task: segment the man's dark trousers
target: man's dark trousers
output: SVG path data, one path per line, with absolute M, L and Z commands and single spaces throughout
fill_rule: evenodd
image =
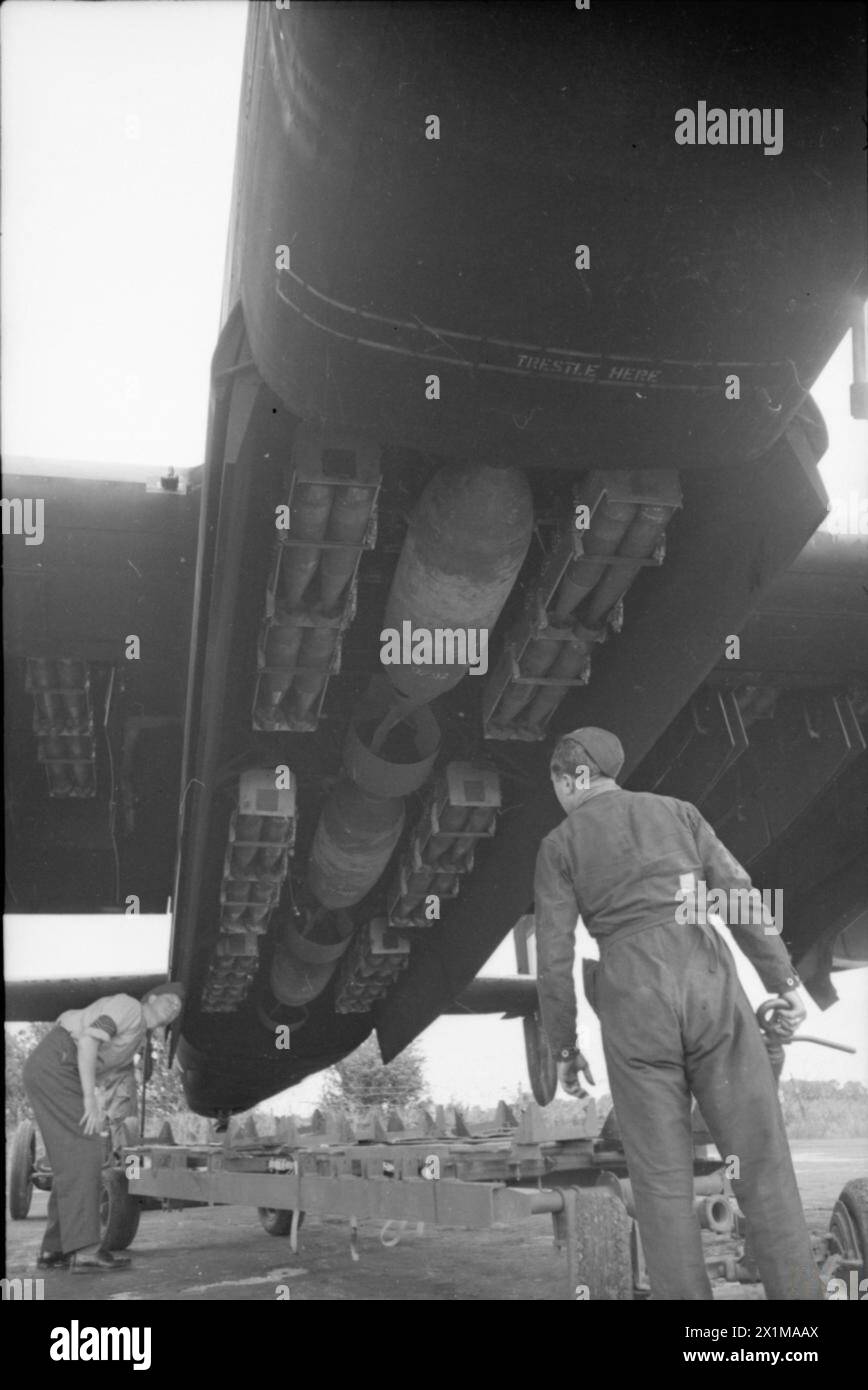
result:
M 601 960 L 596 979 L 596 998 L 613 1101 L 624 1145 L 654 1300 L 708 1300 L 713 1298 L 703 1259 L 700 1230 L 693 1209 L 693 1144 L 689 1101 L 692 1092 L 722 1157 L 737 1160 L 733 1188 L 745 1217 L 768 1300 L 820 1300 L 824 1297 L 799 1196 L 770 1061 L 753 1011 L 740 985 L 731 953 L 712 929 L 669 922 L 600 937 Z
M 78 1070 L 76 1042 L 62 1026 L 56 1026 L 29 1055 L 23 1070 L 23 1079 L 52 1169 L 52 1184 L 48 1207 L 48 1223 L 41 1247 L 44 1253 L 69 1253 L 100 1242 L 101 1173 L 106 1144 L 101 1134 L 85 1135 L 81 1124 L 84 1108 L 84 1099 Z

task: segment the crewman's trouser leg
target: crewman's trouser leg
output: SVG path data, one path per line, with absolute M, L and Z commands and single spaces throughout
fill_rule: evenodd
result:
M 53 1183 L 49 1191 L 47 1209 L 47 1222 L 42 1241 L 41 1254 L 59 1254 L 63 1252 L 56 1193 Z
M 689 1044 L 686 1059 L 688 1080 L 721 1155 L 731 1161 L 733 1189 L 746 1219 L 767 1300 L 816 1301 L 825 1297 L 801 1203 L 778 1096 L 777 1083 L 767 1049 L 748 1000 L 741 989 L 730 954 L 724 946 L 721 963 L 721 989 L 726 998 L 725 1031 L 712 1016 L 701 989 L 688 993 L 685 1041 Z M 705 978 L 717 982 L 716 974 Z
M 699 1227 L 693 1211 L 693 1155 L 689 1099 L 692 1090 L 722 1156 L 737 1158 L 740 1176 L 733 1185 L 752 1232 L 759 1267 L 768 1299 L 821 1300 L 824 1296 L 800 1202 L 770 1062 L 749 1003 L 739 985 L 732 956 L 723 943 L 715 953 L 699 929 L 672 923 L 604 942 L 597 987 L 597 999 L 612 1094 L 625 1149 L 652 1290 L 655 1300 L 708 1300 L 712 1295 L 704 1264 Z
M 52 1189 L 49 1201 L 49 1223 L 43 1242 L 43 1251 L 69 1254 L 84 1247 L 98 1244 L 100 1239 L 99 1211 L 104 1143 L 101 1134 L 85 1136 L 80 1124 L 85 1106 L 78 1071 L 76 1043 L 59 1025 L 30 1053 L 23 1070 L 23 1082 L 35 1114 L 52 1170 Z

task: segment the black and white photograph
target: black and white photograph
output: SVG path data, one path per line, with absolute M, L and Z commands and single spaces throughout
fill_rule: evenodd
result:
M 2 489 L 5 877 L 6 1227 L 2 1301 L 31 1305 L 35 1365 L 52 1378 L 94 1361 L 165 1375 L 186 1343 L 196 1371 L 220 1374 L 242 1334 L 246 1372 L 291 1313 L 248 1312 L 230 1330 L 190 1304 L 239 1303 L 572 1301 L 579 1342 L 624 1369 L 731 1363 L 859 1365 L 855 1312 L 816 1305 L 868 1301 L 868 253 L 866 241 L 866 5 L 677 0 L 10 0 L 2 6 Z

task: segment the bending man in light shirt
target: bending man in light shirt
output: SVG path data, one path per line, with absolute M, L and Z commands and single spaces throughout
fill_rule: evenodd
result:
M 180 1015 L 183 1006 L 184 986 L 173 982 L 153 988 L 142 1002 L 123 994 L 100 998 L 85 1009 L 64 1011 L 47 1037 L 30 1053 L 23 1070 L 24 1085 L 32 1105 L 54 1176 L 48 1206 L 48 1221 L 37 1263 L 40 1268 L 90 1272 L 125 1268 L 131 1261 L 101 1248 L 99 1216 L 104 1145 L 97 1086 L 108 1082 L 122 1095 L 127 1072 L 132 1073 L 135 1054 L 144 1047 L 149 1032 L 170 1023 Z
M 720 1153 L 738 1159 L 739 1175 L 732 1183 L 751 1232 L 753 1249 L 768 1300 L 823 1300 L 824 1296 L 801 1204 L 769 1056 L 751 1007 L 739 983 L 732 954 L 712 926 L 679 913 L 685 881 L 704 881 L 712 888 L 750 893 L 751 880 L 694 806 L 670 797 L 622 790 L 615 781 L 625 759 L 620 741 L 606 730 L 583 727 L 559 740 L 551 761 L 551 784 L 567 818 L 542 841 L 536 864 L 535 903 L 539 995 L 543 1021 L 565 1091 L 580 1095 L 579 1074 L 594 1084 L 576 1041 L 577 1011 L 573 973 L 578 915 L 601 947 L 594 990 L 612 1095 L 628 1166 L 652 1291 L 655 1300 L 711 1300 L 712 1294 L 693 1206 L 693 1150 L 690 1103 L 692 1091 Z M 729 922 L 734 940 L 752 962 L 766 987 L 778 997 L 778 1018 L 792 1033 L 806 1015 L 796 972 L 773 922 Z

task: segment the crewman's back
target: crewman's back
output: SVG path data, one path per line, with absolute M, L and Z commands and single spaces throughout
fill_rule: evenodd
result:
M 677 906 L 681 876 L 692 872 L 698 880 L 702 875 L 702 864 L 691 819 L 699 814 L 689 803 L 652 793 L 626 791 L 613 783 L 582 801 L 544 841 L 555 845 L 574 887 L 584 923 L 593 936 L 604 936 L 622 928 L 673 920 Z

